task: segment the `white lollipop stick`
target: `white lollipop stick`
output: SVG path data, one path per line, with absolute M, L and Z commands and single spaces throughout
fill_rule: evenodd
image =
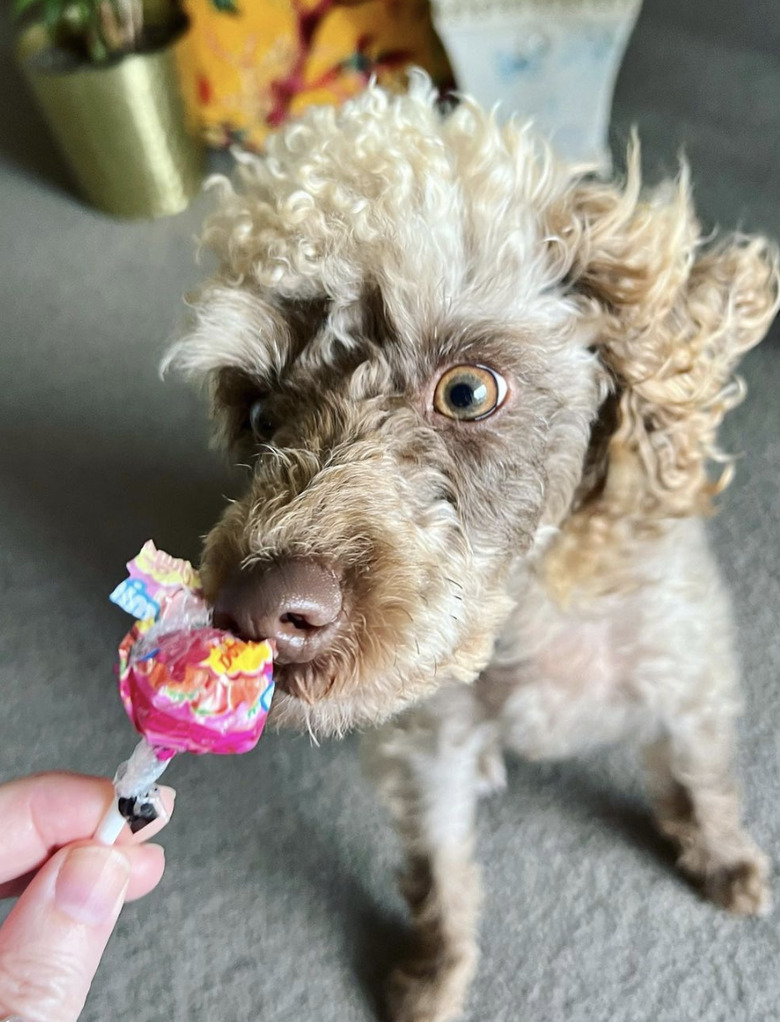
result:
M 160 814 L 157 807 L 158 790 L 155 783 L 165 770 L 170 760 L 159 758 L 154 748 L 144 738 L 136 747 L 130 759 L 120 764 L 113 780 L 117 797 L 106 812 L 94 835 L 94 841 L 104 845 L 113 845 L 127 822 L 135 832 L 152 821 Z M 132 810 L 128 815 L 119 808 L 122 803 L 132 803 Z

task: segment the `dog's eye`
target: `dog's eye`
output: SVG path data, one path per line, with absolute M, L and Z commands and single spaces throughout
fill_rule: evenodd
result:
M 276 424 L 270 416 L 267 407 L 267 401 L 265 397 L 260 397 L 255 400 L 249 408 L 248 419 L 248 423 L 251 430 L 257 439 L 262 440 L 267 440 L 272 436 L 276 429 Z
M 446 371 L 438 381 L 434 396 L 434 408 L 440 413 L 452 419 L 473 421 L 487 417 L 499 408 L 506 396 L 508 388 L 505 380 L 501 375 L 486 367 L 478 365 L 457 365 Z

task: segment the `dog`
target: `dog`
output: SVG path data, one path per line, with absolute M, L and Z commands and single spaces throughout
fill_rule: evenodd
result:
M 205 540 L 202 575 L 217 625 L 277 643 L 275 723 L 329 736 L 363 728 L 365 761 L 396 822 L 407 853 L 403 889 L 413 918 L 414 952 L 390 979 L 393 1022 L 446 1022 L 461 1014 L 476 965 L 480 879 L 473 858 L 474 811 L 480 795 L 502 785 L 505 749 L 534 760 L 567 757 L 601 744 L 629 739 L 642 753 L 658 826 L 680 848 L 679 866 L 718 904 L 735 913 L 758 914 L 768 907 L 767 861 L 743 829 L 733 767 L 738 688 L 728 602 L 702 524 L 733 470 L 715 442 L 718 424 L 745 392 L 734 371 L 740 356 L 763 338 L 778 308 L 778 255 L 770 242 L 754 236 L 704 240 L 692 208 L 687 167 L 675 180 L 642 190 L 638 142 L 632 141 L 622 179 L 562 164 L 528 124 L 499 122 L 466 98 L 444 116 L 428 79 L 414 72 L 404 96 L 373 87 L 340 108 L 316 107 L 272 137 L 263 156 L 241 156 L 236 183 L 217 178 L 218 207 L 204 227 L 203 243 L 217 258 L 217 271 L 189 301 L 189 318 L 166 362 L 208 386 L 219 440 L 248 470 L 247 492 L 230 506 Z

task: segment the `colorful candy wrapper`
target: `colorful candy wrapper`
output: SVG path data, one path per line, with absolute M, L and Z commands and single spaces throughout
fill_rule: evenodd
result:
M 96 839 L 107 844 L 113 843 L 126 821 L 134 833 L 155 820 L 161 814 L 156 782 L 176 752 L 230 754 L 253 750 L 263 731 L 273 693 L 272 666 L 274 653 L 268 642 L 246 642 L 211 626 L 211 612 L 203 597 L 198 574 L 190 563 L 159 551 L 150 540 L 127 566 L 130 576 L 117 587 L 109 598 L 138 620 L 119 646 L 118 679 L 124 709 L 143 738 L 128 761 L 120 765 L 114 778 L 117 800 L 98 828 Z

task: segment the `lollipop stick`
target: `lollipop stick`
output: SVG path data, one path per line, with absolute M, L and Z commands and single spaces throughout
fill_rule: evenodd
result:
M 93 840 L 99 844 L 108 846 L 113 845 L 127 822 L 119 811 L 117 802 L 114 800 L 101 821 L 94 835 Z
M 118 766 L 114 781 L 114 785 L 117 797 L 106 812 L 95 833 L 94 840 L 100 844 L 113 845 L 127 822 L 134 834 L 158 818 L 162 811 L 159 799 L 159 791 L 155 783 L 167 767 L 170 757 L 160 759 L 160 754 L 166 756 L 165 751 L 156 749 L 144 739 L 138 745 L 129 759 Z

